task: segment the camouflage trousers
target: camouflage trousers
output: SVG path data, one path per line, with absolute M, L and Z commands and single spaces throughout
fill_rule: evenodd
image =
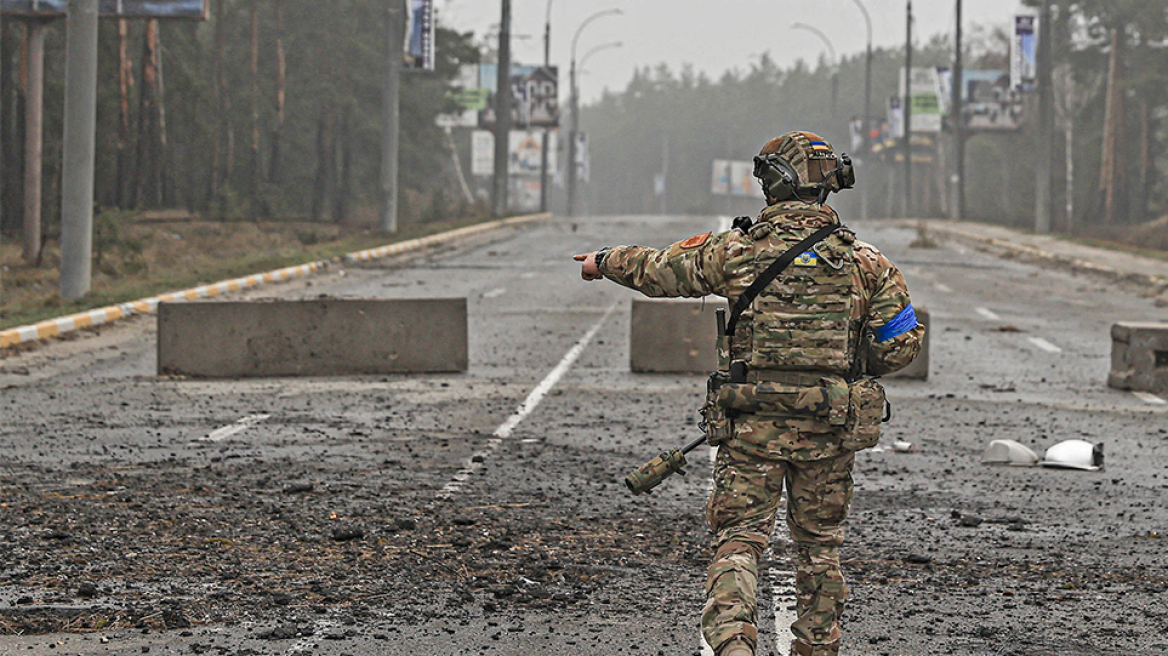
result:
M 852 470 L 855 456 L 852 452 L 816 460 L 781 460 L 762 457 L 756 452 L 735 450 L 734 440 L 720 446 L 714 471 L 714 488 L 707 509 L 707 521 L 714 534 L 715 556 L 709 567 L 706 588 L 707 599 L 702 616 L 702 634 L 717 653 L 729 640 L 741 637 L 756 647 L 758 564 L 774 528 L 783 488 L 788 495 L 787 523 L 797 550 L 797 620 L 790 626 L 793 634 L 811 654 L 834 654 L 841 636 L 839 621 L 849 592 L 840 567 L 838 548 L 843 542 L 842 523 L 847 515 L 853 492 Z

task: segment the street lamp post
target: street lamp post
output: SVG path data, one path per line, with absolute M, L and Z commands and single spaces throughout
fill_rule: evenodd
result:
M 550 127 L 545 127 L 542 136 L 541 161 L 540 196 L 540 204 L 541 212 L 548 212 L 549 202 L 548 173 L 549 149 L 549 135 Z M 546 7 L 544 43 L 544 63 L 545 69 L 550 69 L 550 17 L 553 0 L 548 0 Z
M 571 51 L 570 76 L 570 93 L 571 97 L 570 106 L 572 124 L 569 136 L 568 189 L 567 215 L 575 217 L 575 206 L 577 182 L 577 147 L 576 143 L 579 126 L 579 120 L 576 49 L 582 32 L 591 23 L 597 19 L 607 15 L 618 15 L 624 13 L 618 8 L 614 8 L 597 12 L 585 19 L 577 29 L 572 40 Z
M 872 60 L 872 25 L 869 13 L 861 0 L 852 0 L 861 11 L 865 20 L 867 35 L 865 70 L 865 93 L 862 138 L 862 153 L 867 154 L 870 149 L 869 137 L 871 128 L 870 121 L 871 70 Z
M 800 29 L 810 32 L 818 37 L 824 44 L 830 55 L 832 64 L 832 90 L 831 111 L 833 118 L 836 116 L 836 104 L 838 93 L 838 69 L 836 52 L 831 42 L 823 32 L 813 26 L 802 23 L 793 23 L 791 29 Z

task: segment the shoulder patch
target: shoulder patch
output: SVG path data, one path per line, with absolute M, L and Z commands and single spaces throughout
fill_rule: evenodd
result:
M 685 240 L 679 243 L 679 246 L 684 249 L 695 248 L 704 245 L 712 234 L 712 232 L 708 232 L 702 234 L 696 235 Z

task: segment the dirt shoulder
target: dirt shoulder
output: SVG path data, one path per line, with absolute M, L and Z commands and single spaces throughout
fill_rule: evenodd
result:
M 343 225 L 302 221 L 207 221 L 194 216 L 104 215 L 95 224 L 92 291 L 80 300 L 68 301 L 59 296 L 60 253 L 58 240 L 49 241 L 41 254 L 39 266 L 23 262 L 20 242 L 9 238 L 0 243 L 0 329 L 23 325 L 55 317 L 227 279 L 314 261 L 330 259 L 351 252 L 407 240 L 491 220 L 485 213 L 473 213 L 467 216 L 439 221 L 405 225 L 395 234 L 383 234 L 370 225 Z

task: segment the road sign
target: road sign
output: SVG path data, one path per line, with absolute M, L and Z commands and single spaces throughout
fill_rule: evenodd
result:
M 137 18 L 179 18 L 204 20 L 208 18 L 208 0 L 99 0 L 99 16 L 104 17 Z M 0 0 L 0 14 L 7 14 L 34 17 L 63 17 L 66 13 L 68 0 Z

